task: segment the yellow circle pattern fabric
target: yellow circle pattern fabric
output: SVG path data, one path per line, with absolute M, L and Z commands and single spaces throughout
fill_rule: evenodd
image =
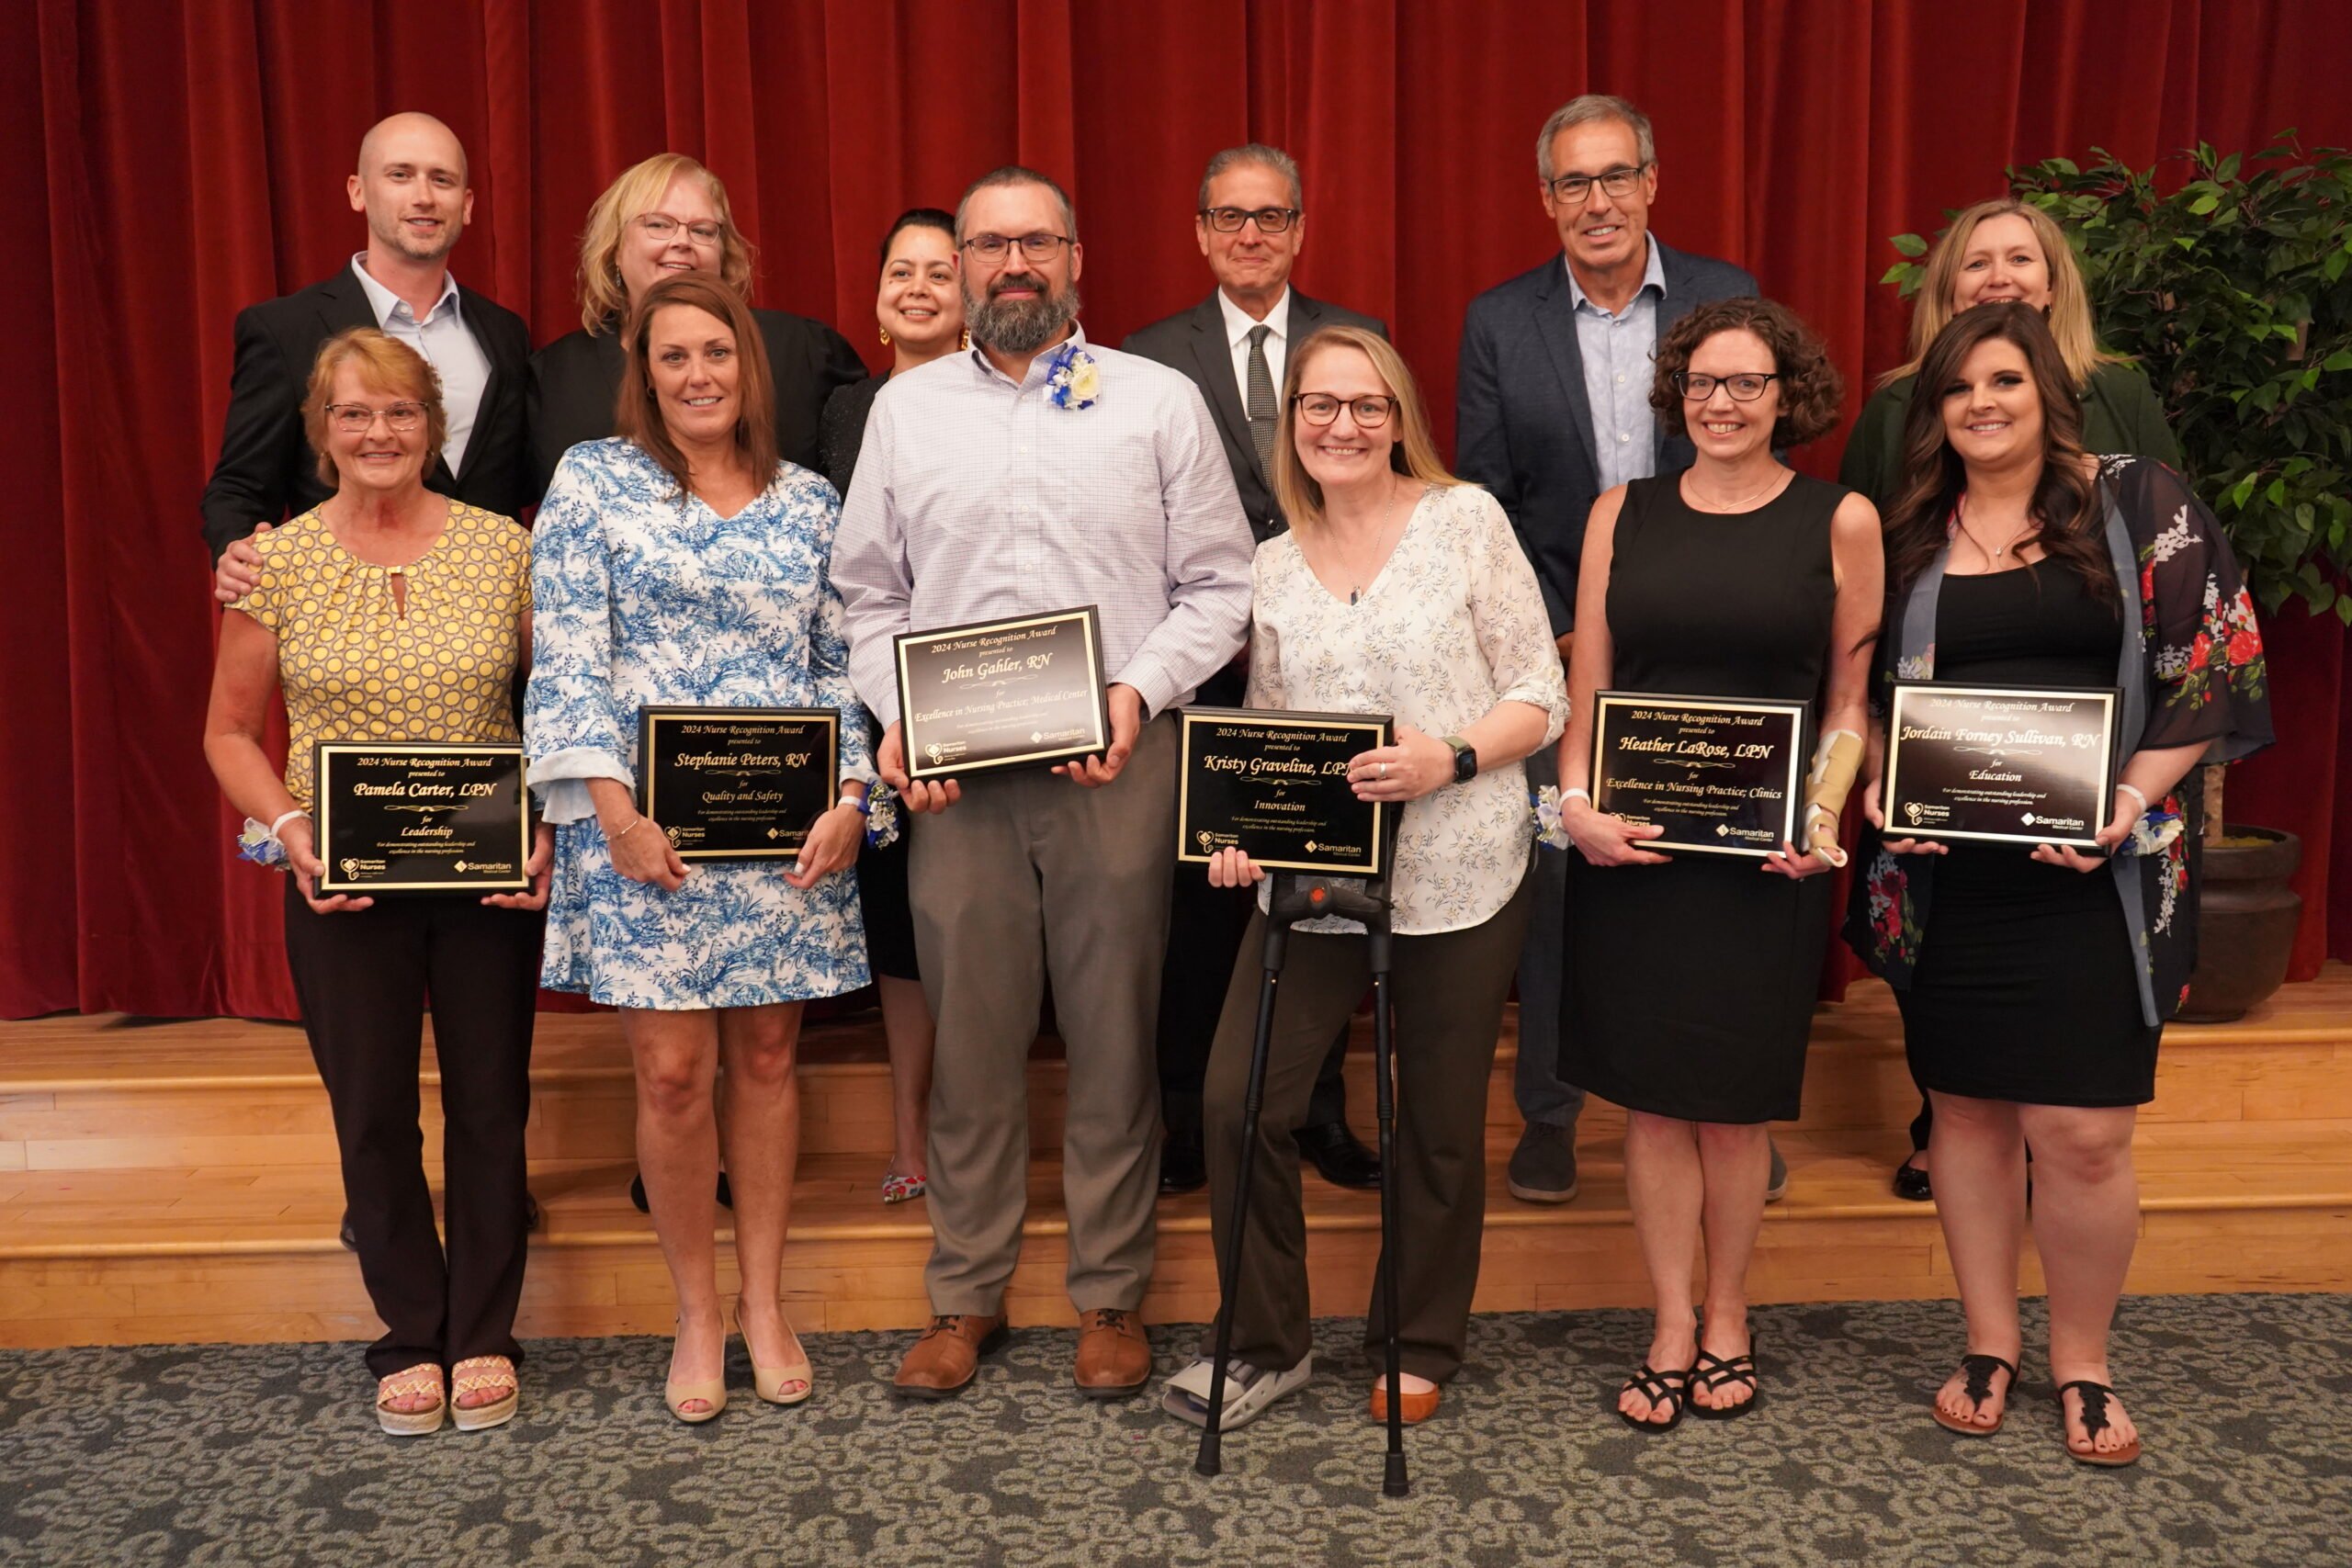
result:
M 518 665 L 521 621 L 530 609 L 530 535 L 508 518 L 452 501 L 442 538 L 421 558 L 403 567 L 375 566 L 345 548 L 315 508 L 258 537 L 261 571 L 254 589 L 231 605 L 275 633 L 290 738 L 284 781 L 294 798 L 307 808 L 312 802 L 312 746 L 322 740 L 516 742 L 510 686 Z M 394 596 L 394 579 L 405 581 L 405 609 Z

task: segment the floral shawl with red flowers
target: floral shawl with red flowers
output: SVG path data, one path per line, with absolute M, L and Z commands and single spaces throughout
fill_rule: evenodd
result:
M 2099 459 L 2098 481 L 2110 562 L 2128 604 L 2117 684 L 2122 691 L 2117 755 L 2206 743 L 2205 761 L 2225 762 L 2245 756 L 2272 740 L 2263 648 L 2250 596 L 2218 522 L 2176 471 L 2153 459 L 2113 455 Z M 2144 1023 L 2152 1027 L 2178 1010 L 2195 959 L 2196 772 L 2194 768 L 2116 851 L 2110 868 L 2140 962 L 2139 984 Z M 1871 833 L 1865 840 L 1862 874 L 1855 878 L 1844 935 L 1869 968 L 1900 990 L 1907 987 L 1928 925 L 1935 857 L 1889 853 Z M 1948 545 L 1905 594 L 1881 645 L 1877 712 L 1883 723 L 1886 694 L 1894 680 L 1933 680 L 1938 600 L 1949 555 Z M 2177 834 L 2147 831 L 2151 824 L 2173 820 L 2186 825 Z

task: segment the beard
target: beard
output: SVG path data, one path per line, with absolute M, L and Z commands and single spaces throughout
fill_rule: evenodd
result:
M 452 220 L 445 220 L 439 230 L 437 238 L 429 242 L 421 242 L 408 231 L 401 218 L 397 216 L 382 223 L 376 222 L 371 214 L 370 230 L 375 239 L 401 255 L 413 261 L 429 262 L 442 259 L 451 251 L 462 232 L 462 226 Z
M 1034 354 L 1058 334 L 1078 316 L 1080 302 L 1075 284 L 1067 284 L 1057 289 L 1047 283 L 1037 297 L 1024 300 L 1005 300 L 995 298 L 994 290 L 1003 285 L 999 279 L 987 299 L 975 299 L 967 289 L 963 295 L 968 329 L 975 343 L 1015 355 Z

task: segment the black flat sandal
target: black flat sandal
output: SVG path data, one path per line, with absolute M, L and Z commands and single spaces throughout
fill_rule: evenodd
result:
M 1663 1422 L 1637 1417 L 1619 1406 L 1615 1411 L 1621 1420 L 1647 1435 L 1657 1435 L 1673 1429 L 1682 1419 L 1688 1405 L 1688 1390 L 1692 1370 L 1658 1371 L 1645 1361 L 1634 1377 L 1623 1385 L 1620 1393 L 1629 1390 L 1639 1393 L 1650 1402 L 1652 1416 L 1662 1404 L 1671 1408 L 1671 1416 Z
M 1960 1366 L 1968 1377 L 1962 1393 L 1979 1410 L 1993 1396 L 1992 1379 L 1996 1372 L 2007 1372 L 2008 1381 L 2002 1390 L 2002 1408 L 1999 1416 L 1989 1427 L 1949 1416 L 1939 1404 L 1930 1407 L 1938 1425 L 1961 1435 L 1976 1438 L 1990 1438 L 2004 1425 L 2018 1377 L 2018 1368 L 2010 1361 L 1991 1354 L 1973 1353 L 1963 1356 Z
M 1726 1359 L 1700 1348 L 1692 1375 L 1695 1384 L 1713 1394 L 1728 1383 L 1744 1383 L 1750 1391 L 1750 1397 L 1737 1404 L 1719 1407 L 1691 1400 L 1690 1412 L 1699 1419 L 1732 1419 L 1752 1411 L 1760 1401 L 1754 1351 L 1754 1341 L 1751 1336 L 1751 1351 Z
M 2062 1416 L 2062 1438 L 2070 1458 L 2080 1464 L 2100 1468 L 2121 1468 L 2137 1462 L 2143 1451 L 2141 1442 L 2135 1438 L 2127 1447 L 2106 1453 L 2077 1450 L 2069 1439 L 2064 1439 L 2064 1396 L 2070 1390 L 2082 1395 L 2082 1420 L 2086 1439 L 2095 1441 L 2097 1435 L 2109 1427 L 2106 1408 L 2114 1393 L 2111 1387 L 2091 1380 L 2075 1380 L 2061 1385 L 2057 1392 Z

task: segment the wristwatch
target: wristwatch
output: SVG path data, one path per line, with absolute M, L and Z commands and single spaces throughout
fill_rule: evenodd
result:
M 1476 776 L 1478 770 L 1478 760 L 1476 749 L 1459 735 L 1443 737 L 1443 742 L 1453 750 L 1453 783 L 1459 784 L 1469 782 Z

